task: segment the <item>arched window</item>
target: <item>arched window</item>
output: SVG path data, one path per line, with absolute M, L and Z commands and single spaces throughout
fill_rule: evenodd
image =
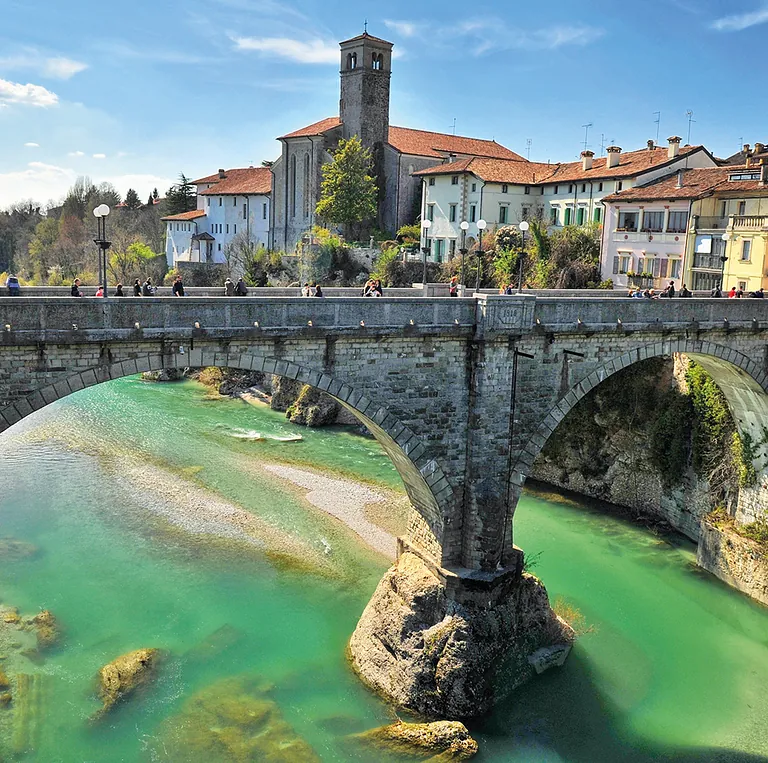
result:
M 291 216 L 296 217 L 296 196 L 297 192 L 296 183 L 296 159 L 295 155 L 291 157 L 291 176 L 290 180 L 291 184 Z
M 357 66 L 357 53 L 349 53 L 347 57 L 347 70 L 354 70 Z
M 378 54 L 374 52 L 372 55 L 372 70 L 381 70 L 381 62 L 380 58 Z
M 309 219 L 310 213 L 310 159 L 309 154 L 306 154 L 304 158 L 304 171 L 303 194 L 304 217 Z

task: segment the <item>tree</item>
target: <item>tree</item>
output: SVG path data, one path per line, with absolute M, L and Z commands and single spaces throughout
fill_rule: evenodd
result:
M 29 273 L 37 282 L 45 283 L 48 277 L 49 269 L 53 263 L 54 249 L 57 243 L 59 234 L 59 221 L 52 217 L 47 217 L 36 226 L 34 235 L 29 243 L 28 250 L 29 255 L 27 269 Z
M 242 231 L 236 234 L 230 242 L 225 245 L 223 252 L 226 268 L 226 273 L 228 277 L 239 277 L 245 274 L 249 263 L 253 260 L 254 254 L 256 249 L 254 243 L 250 241 L 246 232 Z
M 141 206 L 141 203 L 137 193 L 133 188 L 129 188 L 125 198 L 125 204 L 128 209 L 132 211 L 138 210 Z
M 333 155 L 333 161 L 322 167 L 321 197 L 316 206 L 316 215 L 327 223 L 343 226 L 346 238 L 353 239 L 353 233 L 359 231 L 360 224 L 370 220 L 377 215 L 377 187 L 372 172 L 372 159 L 371 152 L 363 147 L 359 137 L 354 136 L 348 140 L 342 139 Z
M 166 208 L 165 215 L 171 215 L 178 214 L 195 209 L 196 203 L 196 193 L 194 188 L 187 177 L 181 173 L 177 184 L 173 185 L 168 191 L 166 195 Z
M 109 259 L 108 268 L 111 276 L 116 281 L 126 284 L 137 278 L 144 280 L 149 274 L 157 284 L 164 274 L 165 268 L 161 268 L 164 273 L 158 278 L 158 261 L 163 255 L 158 255 L 148 246 L 140 242 L 134 242 L 122 250 L 113 250 Z

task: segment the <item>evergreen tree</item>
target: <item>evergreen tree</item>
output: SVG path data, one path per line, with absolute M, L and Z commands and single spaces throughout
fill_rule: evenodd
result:
M 196 206 L 196 192 L 189 180 L 182 172 L 179 177 L 179 182 L 171 187 L 168 191 L 166 197 L 167 206 L 166 211 L 166 215 L 172 215 L 194 210 Z
M 362 146 L 359 137 L 354 136 L 348 140 L 341 140 L 331 162 L 322 167 L 321 197 L 316 207 L 316 214 L 324 222 L 343 226 L 348 239 L 353 237 L 353 233 L 361 224 L 375 217 L 377 212 L 377 187 L 372 172 L 372 161 L 371 152 Z
M 133 211 L 137 210 L 141 207 L 141 203 L 137 193 L 133 188 L 129 188 L 125 198 L 125 204 L 128 209 Z

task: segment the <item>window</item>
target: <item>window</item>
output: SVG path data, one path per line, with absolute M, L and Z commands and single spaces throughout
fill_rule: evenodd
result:
M 741 261 L 750 261 L 751 253 L 751 240 L 742 240 Z
M 473 193 L 477 191 L 477 185 L 476 183 L 472 183 L 471 188 L 471 190 Z
M 565 209 L 564 216 L 564 225 L 567 226 L 571 224 L 572 214 L 572 209 L 568 207 L 568 208 Z
M 585 208 L 579 207 L 577 211 L 576 218 L 576 224 L 580 226 L 584 224 L 585 214 Z
M 430 177 L 428 181 L 428 185 L 430 186 L 434 186 L 435 184 L 435 179 L 434 177 Z
M 455 256 L 456 252 L 456 247 L 457 243 L 456 239 L 450 239 L 449 242 L 449 257 L 452 258 Z
M 450 204 L 449 211 L 449 222 L 456 222 L 457 216 L 457 204 Z
M 262 219 L 266 220 L 267 218 L 267 203 L 263 203 L 262 208 Z
M 504 205 L 500 205 L 499 210 L 499 224 L 506 224 L 507 222 L 508 210 L 508 206 Z
M 619 213 L 619 224 L 617 230 L 622 231 L 627 231 L 632 232 L 637 231 L 638 217 L 638 212 L 622 212 Z
M 476 222 L 477 219 L 476 214 L 476 205 L 470 205 L 470 217 L 469 222 Z
M 616 186 L 616 191 L 620 191 L 623 190 L 623 181 L 617 181 Z
M 584 192 L 586 192 L 586 185 L 584 182 L 581 187 L 581 191 Z
M 434 256 L 436 262 L 443 262 L 445 239 L 435 239 L 435 247 Z
M 556 195 L 558 194 L 558 187 L 556 184 L 553 188 L 553 194 Z
M 357 66 L 357 53 L 349 53 L 347 57 L 347 70 L 354 70 Z
M 451 181 L 452 185 L 458 185 L 459 183 L 459 176 L 453 175 Z
M 218 251 L 221 251 L 221 245 L 219 242 L 218 247 Z
M 528 195 L 530 194 L 530 186 L 525 186 L 524 189 L 524 193 Z
M 310 159 L 309 154 L 306 154 L 304 158 L 303 198 L 303 212 L 305 218 L 310 218 Z
M 426 237 L 425 240 L 425 246 L 431 253 L 432 244 L 432 240 L 430 237 Z
M 613 274 L 626 274 L 631 268 L 631 256 L 627 254 L 621 254 L 614 256 L 613 265 Z
M 677 259 L 670 259 L 669 262 L 669 278 L 676 279 L 680 278 L 681 270 L 681 260 Z
M 501 191 L 501 193 L 506 194 L 508 193 L 508 184 L 502 184 Z
M 559 209 L 553 206 L 550 210 L 550 218 L 551 224 L 555 226 L 559 225 Z
M 529 217 L 530 208 L 526 206 L 523 206 L 521 210 L 521 214 L 522 220 L 527 220 Z
M 229 224 L 226 224 L 226 233 L 229 234 Z
M 383 69 L 383 54 L 372 53 L 372 69 L 379 71 Z
M 720 217 L 724 218 L 725 217 L 727 216 L 727 202 L 722 200 L 721 205 L 721 212 Z
M 219 196 L 221 197 L 218 197 L 219 205 L 220 206 L 222 206 L 223 202 L 223 197 Z
M 593 215 L 593 221 L 596 223 L 600 223 L 602 218 L 602 211 L 600 207 L 595 207 Z
M 602 192 L 603 190 L 603 182 L 599 182 L 598 185 L 598 192 Z
M 678 233 L 682 233 L 686 231 L 688 218 L 688 213 L 683 211 L 675 211 L 669 213 L 669 220 L 667 230 L 669 232 Z
M 206 200 L 207 204 L 207 207 L 210 207 L 210 198 L 209 196 Z
M 427 205 L 427 219 L 430 221 L 434 221 L 434 204 L 431 204 Z
M 645 211 L 643 219 L 643 226 L 642 230 L 645 232 L 661 232 L 663 229 L 664 213 L 660 211 L 651 212 Z
M 747 282 L 741 281 L 739 283 L 739 288 L 742 292 L 746 292 L 747 288 Z
M 291 157 L 291 207 L 290 212 L 292 217 L 296 217 L 296 201 L 297 197 L 296 180 L 297 179 L 296 172 L 296 157 L 295 155 Z
M 247 204 L 243 204 L 243 206 L 242 215 L 243 219 L 247 219 Z
M 237 197 L 233 197 L 233 206 L 237 206 Z
M 235 224 L 233 224 L 233 233 L 236 234 L 237 234 L 237 225 Z
M 570 184 L 569 187 L 569 193 L 573 193 L 574 189 L 574 185 L 572 184 Z
M 740 201 L 738 205 L 738 215 L 743 217 L 746 213 L 746 202 L 744 201 Z

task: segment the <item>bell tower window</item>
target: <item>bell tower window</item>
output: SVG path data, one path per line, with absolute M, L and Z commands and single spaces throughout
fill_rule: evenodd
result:
M 353 52 L 347 55 L 347 70 L 353 70 L 357 68 L 357 53 Z
M 384 59 L 383 54 L 373 52 L 372 57 L 372 70 L 383 70 L 383 65 Z

